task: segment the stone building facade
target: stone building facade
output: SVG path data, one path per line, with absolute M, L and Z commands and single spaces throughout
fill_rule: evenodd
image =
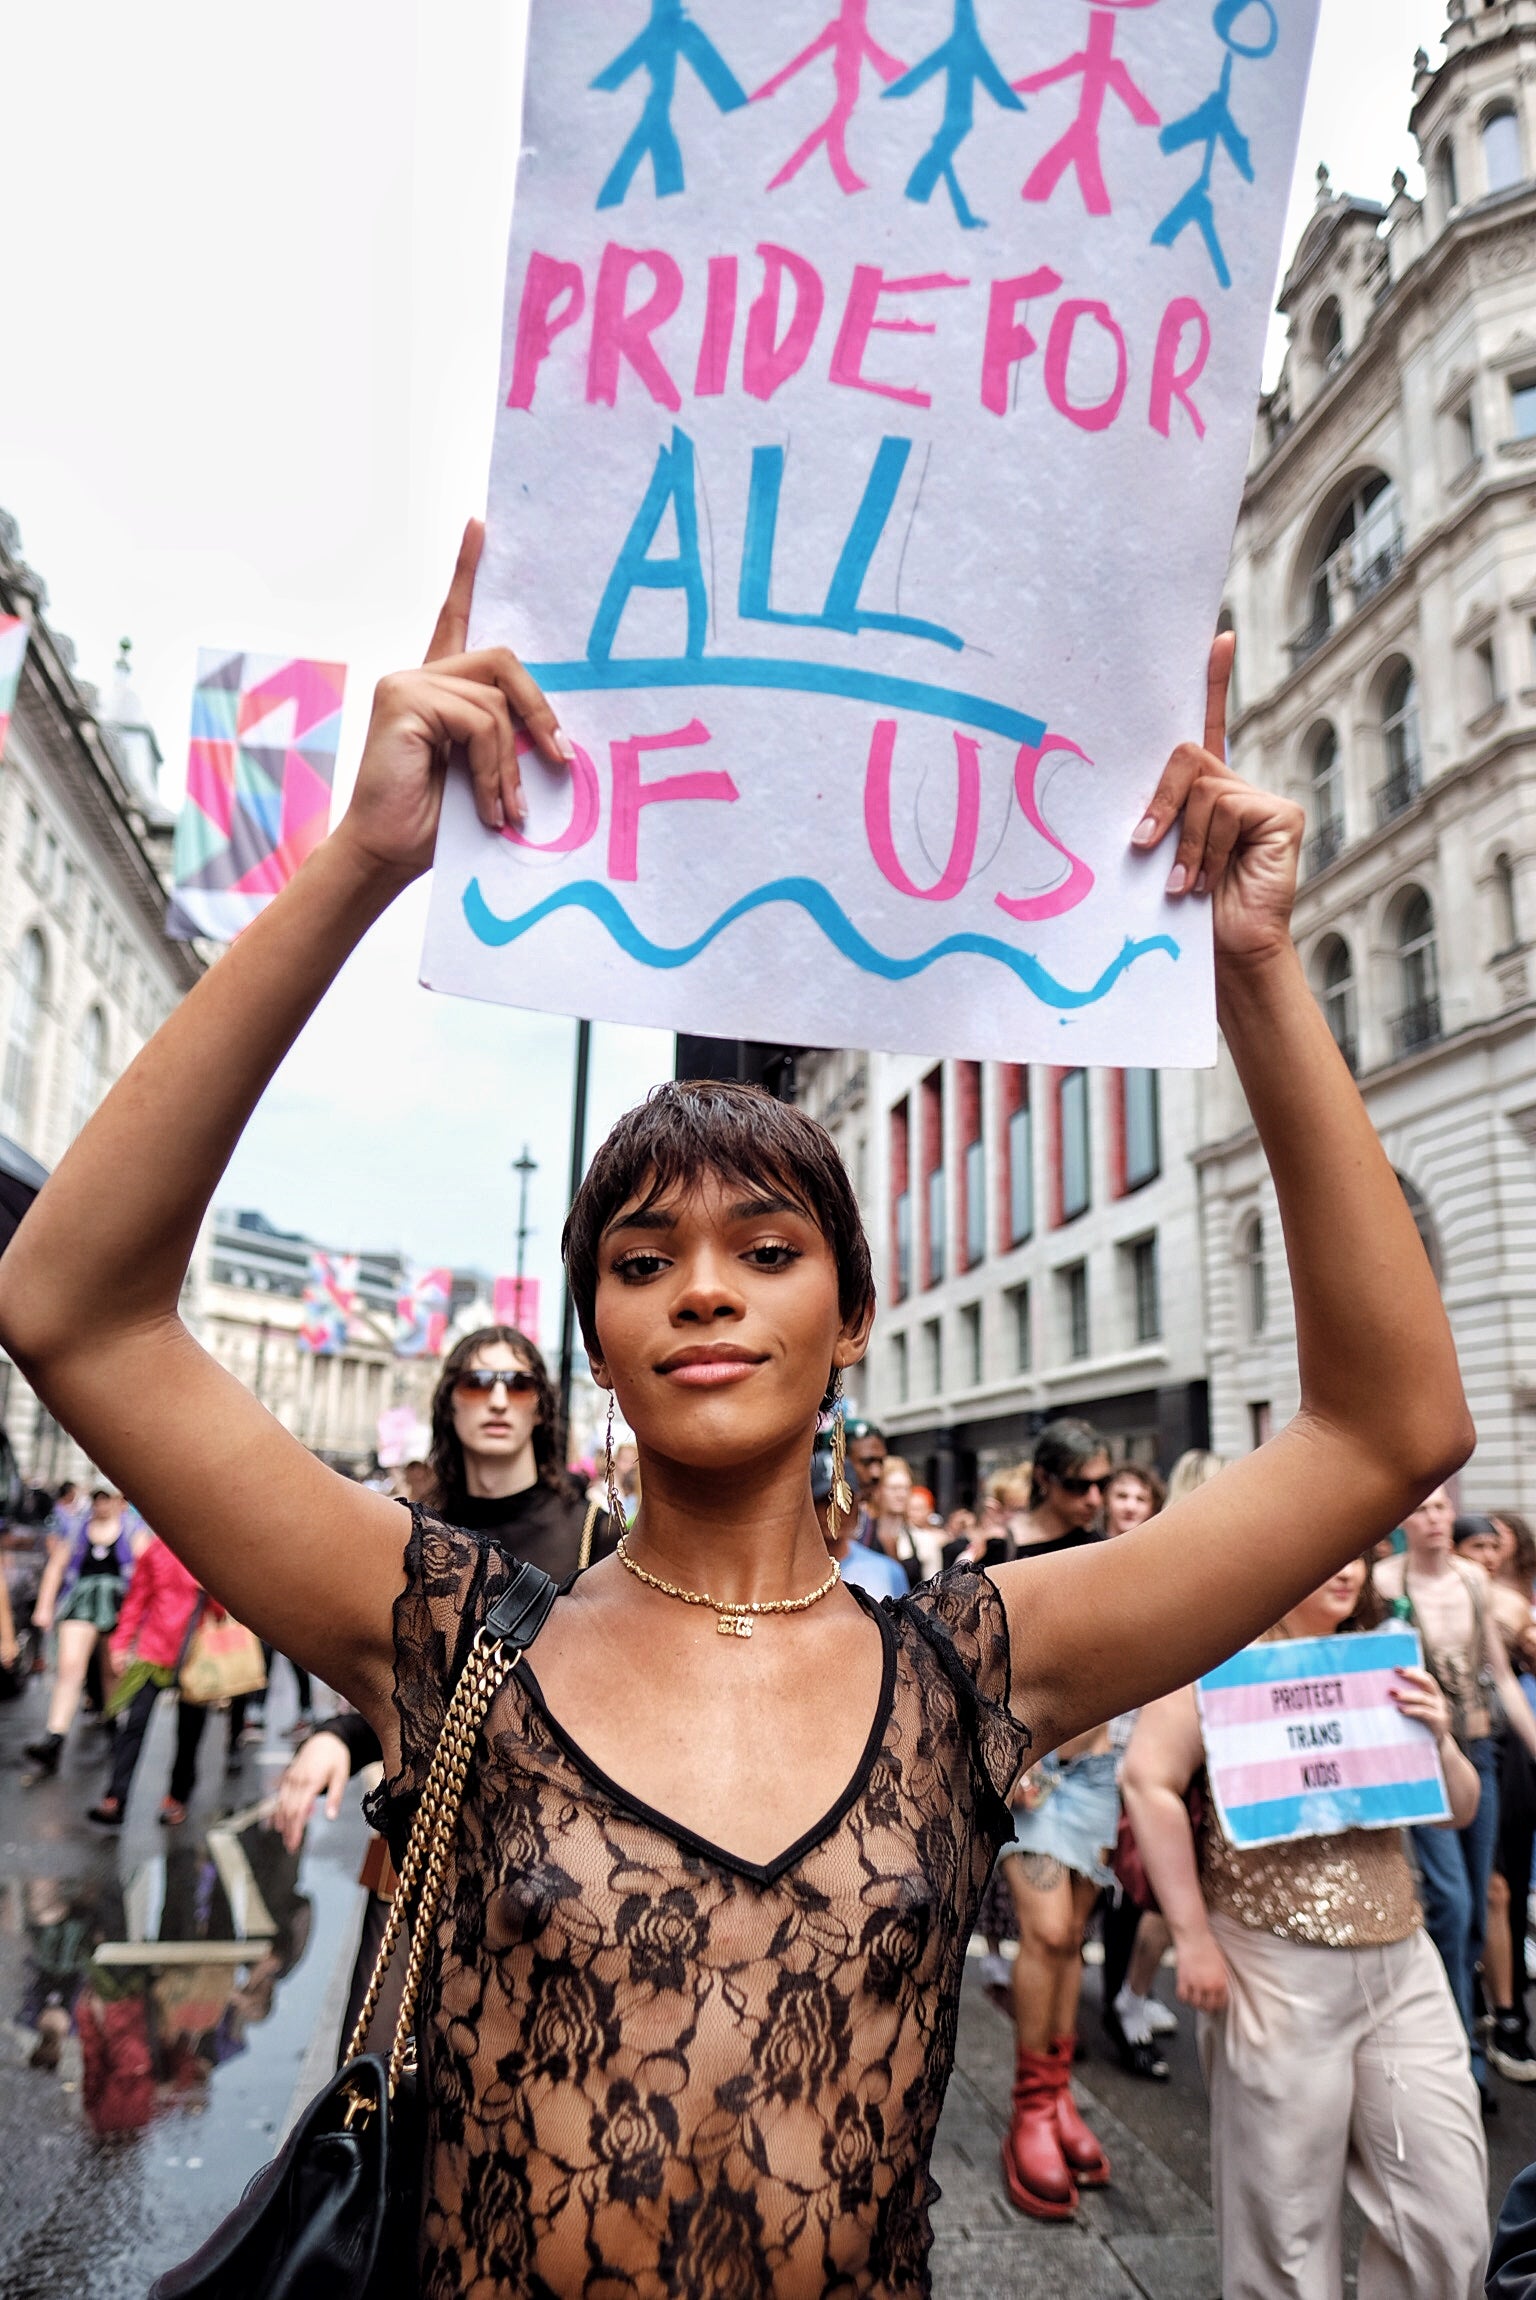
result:
M 1282 291 L 1291 337 L 1282 379 L 1262 408 L 1229 579 L 1228 611 L 1240 639 L 1233 761 L 1246 777 L 1304 802 L 1310 835 L 1296 931 L 1313 984 L 1407 1192 L 1439 1271 L 1480 1436 L 1460 1491 L 1470 1503 L 1536 1504 L 1536 457 L 1536 0 L 1451 0 L 1443 62 L 1417 56 L 1411 120 L 1428 179 L 1422 202 L 1397 178 L 1387 205 L 1334 194 L 1326 180 Z M 1235 1079 L 1227 1063 L 1203 1095 L 1198 1169 L 1216 1446 L 1241 1452 L 1295 1409 L 1295 1334 L 1272 1191 Z
M 0 1135 L 50 1170 L 128 1062 L 202 973 L 203 960 L 192 946 L 167 940 L 164 928 L 174 818 L 158 796 L 159 750 L 126 681 L 126 657 L 105 704 L 75 672 L 73 645 L 48 624 L 46 588 L 23 559 L 15 523 L 0 512 L 0 612 L 29 619 L 31 636 L 0 770 Z M 0 1356 L 0 1419 L 25 1472 L 52 1479 L 81 1469 L 80 1457 L 7 1360 Z

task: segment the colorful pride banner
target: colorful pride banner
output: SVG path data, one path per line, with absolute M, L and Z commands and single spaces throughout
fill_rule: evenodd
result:
M 451 1269 L 440 1268 L 417 1273 L 397 1301 L 398 1324 L 394 1355 L 403 1359 L 435 1358 L 441 1354 L 447 1327 L 453 1280 Z
M 537 1346 L 540 1308 L 540 1280 L 533 1278 L 503 1277 L 495 1279 L 493 1293 L 493 1318 L 495 1323 L 513 1326 Z
M 347 1346 L 351 1319 L 356 1303 L 359 1256 L 312 1253 L 303 1300 L 303 1318 L 299 1331 L 300 1347 L 316 1357 L 341 1354 Z
M 231 941 L 284 885 L 326 835 L 346 676 L 345 665 L 202 649 L 193 706 L 186 798 L 176 826 L 173 889 L 166 930 L 173 938 Z
M 4 750 L 30 633 L 30 626 L 27 619 L 0 615 L 0 754 Z
M 1395 1628 L 1381 1632 L 1254 1645 L 1198 1682 L 1197 1693 L 1212 1795 L 1224 1834 L 1234 1846 L 1251 1848 L 1299 1838 L 1446 1820 L 1450 1809 L 1434 1739 L 1426 1728 L 1405 1717 L 1389 1696 L 1397 1668 L 1423 1665 L 1417 1633 Z
M 567 773 L 527 760 L 528 825 L 486 831 L 456 776 L 444 812 L 422 972 L 431 987 L 510 1003 L 736 1038 L 1078 1063 L 1203 1064 L 1216 1055 L 1209 915 L 1163 897 L 1172 855 L 1132 857 L 1127 844 L 1172 746 L 1202 729 L 1206 669 L 1245 469 L 1318 0 L 664 0 L 534 0 L 484 554 L 471 641 L 511 644 L 534 666 L 576 748 Z

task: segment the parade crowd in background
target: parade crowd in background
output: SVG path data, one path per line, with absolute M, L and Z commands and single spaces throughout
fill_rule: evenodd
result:
M 1227 1843 L 1213 1813 L 1192 1687 L 1070 1742 L 1022 1775 L 1013 1797 L 1015 1826 L 983 1900 L 972 1950 L 986 1994 L 1016 2031 L 1017 2073 L 1001 2172 L 1012 2204 L 1036 2220 L 1065 2220 L 1113 2171 L 1071 2088 L 1085 1959 L 1102 1965 L 1102 2029 L 1125 2071 L 1153 2085 L 1170 2080 L 1165 2040 L 1193 2016 L 1210 2103 L 1213 2195 L 1227 2291 L 1336 2290 L 1347 2193 L 1364 2214 L 1363 2289 L 1374 2257 L 1377 2291 L 1465 2292 L 1487 2245 L 1485 2118 L 1499 2107 L 1494 2082 L 1536 2083 L 1526 2008 L 1536 1786 L 1536 1541 L 1518 1512 L 1462 1516 L 1436 1491 L 1401 1527 L 1276 1624 L 1273 1638 L 1328 1636 L 1404 1621 L 1418 1630 L 1426 1659 L 1400 1704 L 1437 1738 L 1452 1825 L 1319 1836 L 1246 1853 Z M 158 1818 L 173 1833 L 186 1821 L 208 1715 L 225 1712 L 227 1773 L 261 1734 L 265 1683 L 278 1657 L 220 1611 L 118 1492 L 72 1485 L 32 1497 L 33 1528 L 14 1527 L 0 1591 L 0 1679 L 11 1694 L 47 1675 L 47 1722 L 24 1752 L 36 1775 L 57 1774 L 84 1714 L 99 1731 L 74 1762 L 82 1785 L 107 1773 L 86 1814 L 101 1829 L 120 1829 L 153 1710 L 163 1693 L 176 1701 L 174 1757 Z M 1063 1419 L 1042 1430 L 1029 1459 L 988 1478 L 974 1505 L 938 1515 L 932 1494 L 871 1422 L 845 1414 L 841 1430 L 855 1508 L 838 1523 L 831 1427 L 819 1438 L 811 1473 L 818 1513 L 843 1577 L 878 1597 L 899 1597 L 934 1575 L 1115 1540 L 1218 1472 L 1217 1456 L 1185 1453 L 1166 1482 L 1149 1463 L 1121 1460 L 1086 1422 Z M 433 1400 L 431 1455 L 370 1481 L 564 1580 L 610 1552 L 640 1503 L 635 1447 L 621 1437 L 605 1462 L 562 1466 L 556 1397 L 540 1353 L 514 1327 L 473 1332 L 450 1350 Z M 310 1680 L 296 1666 L 298 1747 L 269 1819 L 295 1858 L 316 1808 L 337 1814 L 348 1779 L 380 1756 L 372 1729 L 340 1704 L 316 1726 Z M 111 2045 L 83 2032 L 102 2012 L 76 1987 L 38 1998 L 35 2066 L 54 2066 L 72 2017 L 99 2062 Z M 369 1897 L 347 2029 L 359 2009 L 395 1883 L 387 1847 L 374 1837 L 361 1877 Z M 1409 2190 L 1385 2179 L 1385 2156 L 1414 2168 Z M 386 1993 L 373 2032 L 387 2037 L 395 2009 Z M 94 2095 L 111 2123 L 111 2082 Z

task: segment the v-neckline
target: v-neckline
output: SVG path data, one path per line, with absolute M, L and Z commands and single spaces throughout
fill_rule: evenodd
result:
M 708 1862 L 763 1886 L 777 1882 L 837 1828 L 864 1791 L 886 1735 L 894 1697 L 897 1638 L 887 1613 L 865 1591 L 850 1583 L 845 1585 L 863 1610 L 875 1621 L 882 1639 L 882 1678 L 874 1718 L 851 1779 L 829 1810 L 786 1849 L 766 1863 L 756 1863 L 717 1844 L 655 1808 L 600 1767 L 553 1714 L 526 1654 L 518 1660 L 513 1674 L 539 1712 L 553 1739 L 583 1775 L 632 1815 Z

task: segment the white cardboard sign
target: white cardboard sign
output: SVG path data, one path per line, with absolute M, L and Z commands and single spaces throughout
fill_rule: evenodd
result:
M 1127 843 L 1171 747 L 1201 730 L 1204 673 L 1241 486 L 1318 0 L 552 0 L 532 0 L 525 134 L 509 260 L 498 417 L 472 643 L 508 642 L 537 670 L 579 752 L 569 777 L 527 761 L 528 830 L 487 833 L 456 777 L 445 808 L 422 974 L 432 988 L 515 1004 L 731 1037 L 1077 1063 L 1206 1064 L 1215 1054 L 1209 915 L 1162 897 L 1170 856 L 1132 857 Z

